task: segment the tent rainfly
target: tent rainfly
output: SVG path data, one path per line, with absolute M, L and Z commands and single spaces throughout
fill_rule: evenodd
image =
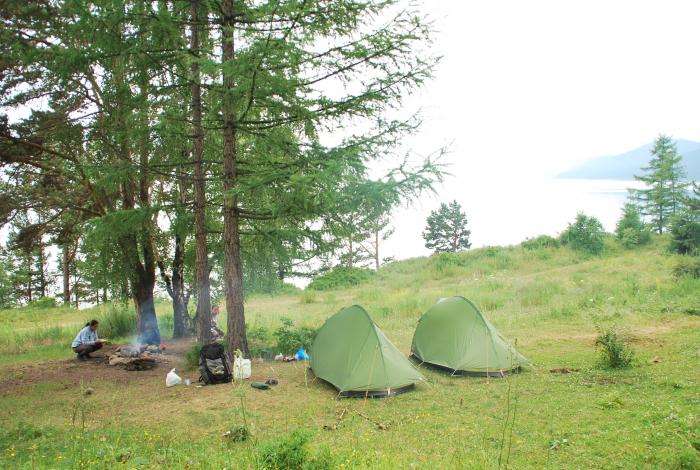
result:
M 517 371 L 528 360 L 520 354 L 516 350 L 481 313 L 475 305 L 466 298 L 457 296 L 440 300 L 424 313 L 417 326 L 414 334 L 411 351 L 413 356 L 419 361 L 445 369 L 456 375 L 501 376 Z
M 361 306 L 353 305 L 338 312 L 329 318 L 319 330 L 313 343 L 310 353 L 310 365 L 315 375 L 338 389 L 341 396 L 380 397 L 398 394 L 413 389 L 416 382 L 424 380 L 423 376 L 384 334 Z

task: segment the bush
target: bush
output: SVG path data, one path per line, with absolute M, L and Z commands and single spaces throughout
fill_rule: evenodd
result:
M 465 256 L 460 255 L 456 253 L 445 252 L 443 253 L 438 253 L 433 255 L 429 258 L 431 266 L 438 272 L 441 272 L 453 267 L 467 266 L 470 262 L 470 259 Z
M 647 227 L 643 222 L 638 207 L 632 203 L 628 203 L 624 206 L 622 215 L 620 219 L 617 223 L 615 233 L 617 238 L 624 247 L 630 249 L 648 243 L 651 237 L 650 232 Z
M 185 356 L 185 364 L 186 368 L 190 370 L 194 370 L 198 368 L 199 364 L 199 359 L 201 352 L 202 347 L 199 343 L 194 343 L 190 349 L 186 351 Z
M 317 330 L 309 327 L 294 327 L 294 323 L 291 319 L 285 318 L 282 321 L 282 326 L 275 331 L 274 335 L 277 340 L 277 351 L 286 354 L 291 354 L 301 348 L 309 349 L 317 333 Z
M 48 297 L 44 296 L 46 297 L 41 297 L 33 301 L 26 306 L 30 308 L 45 309 L 57 308 L 57 304 L 56 299 L 52 297 Z
M 561 246 L 560 241 L 553 237 L 546 235 L 541 235 L 531 239 L 527 239 L 521 243 L 522 248 L 529 250 L 536 250 L 544 248 L 557 248 Z
M 246 333 L 251 357 L 260 357 L 272 360 L 273 354 L 272 334 L 269 329 L 263 326 L 246 326 Z
M 576 218 L 573 224 L 569 224 L 566 230 L 561 234 L 561 240 L 563 244 L 571 247 L 572 249 L 594 255 L 599 254 L 603 251 L 605 243 L 604 230 L 600 221 L 594 217 L 579 213 Z
M 313 290 L 326 290 L 352 287 L 371 280 L 376 275 L 375 271 L 364 268 L 339 266 L 326 273 L 314 278 L 307 288 Z
M 290 436 L 269 441 L 260 446 L 259 452 L 261 467 L 265 469 L 276 470 L 327 470 L 335 467 L 332 457 L 327 449 L 323 449 L 316 455 L 309 451 L 308 445 L 311 435 L 306 431 L 296 430 Z
M 673 273 L 676 278 L 686 277 L 690 277 L 696 279 L 700 278 L 700 258 L 683 259 L 673 268 Z
M 686 255 L 695 255 L 700 254 L 700 222 L 690 214 L 685 214 L 675 218 L 671 224 L 671 237 L 670 250 L 676 253 Z
M 601 362 L 604 367 L 613 369 L 630 367 L 634 354 L 632 350 L 628 347 L 628 340 L 613 329 L 606 330 L 608 331 L 599 330 L 599 334 L 595 343 L 601 354 Z

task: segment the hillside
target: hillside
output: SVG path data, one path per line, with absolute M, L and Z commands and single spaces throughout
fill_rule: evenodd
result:
M 649 248 L 627 252 L 610 242 L 606 256 L 585 258 L 563 247 L 528 251 L 520 247 L 486 248 L 459 254 L 405 260 L 385 266 L 372 281 L 355 288 L 277 296 L 255 296 L 246 302 L 249 330 L 254 343 L 275 342 L 271 333 L 288 317 L 297 325 L 319 327 L 328 316 L 348 304 L 362 304 L 391 341 L 408 355 L 414 328 L 422 312 L 442 296 L 463 295 L 473 300 L 505 337 L 512 339 L 532 363 L 523 373 L 504 379 L 452 376 L 421 367 L 429 381 L 412 392 L 384 400 L 337 399 L 335 390 L 315 379 L 304 363 L 253 363 L 253 380 L 275 375 L 281 383 L 271 391 L 259 391 L 244 385 L 164 388 L 165 369 L 148 374 L 137 372 L 105 373 L 97 363 L 81 369 L 62 342 L 86 317 L 105 313 L 62 310 L 41 313 L 18 310 L 0 312 L 0 349 L 5 365 L 0 365 L 0 442 L 0 463 L 4 468 L 45 467 L 110 466 L 124 461 L 129 467 L 188 468 L 265 468 L 259 459 L 271 442 L 300 429 L 311 435 L 307 453 L 317 455 L 317 468 L 497 468 L 499 464 L 513 468 L 692 468 L 698 463 L 695 447 L 700 441 L 697 410 L 699 317 L 693 314 L 698 308 L 699 280 L 671 276 L 676 259 L 666 254 L 666 240 L 657 238 Z M 616 372 L 599 367 L 594 343 L 598 329 L 616 325 L 630 337 L 635 357 L 634 367 Z M 253 441 L 232 442 L 221 435 L 243 422 L 250 424 Z M 31 333 L 59 327 L 54 335 L 24 343 Z M 159 304 L 159 316 L 168 330 L 168 305 Z M 76 410 L 86 410 L 84 426 L 75 421 Z M 575 369 L 569 374 L 550 373 L 555 368 Z M 87 398 L 79 392 L 88 386 L 96 390 Z M 195 381 L 197 372 L 177 370 Z M 174 357 L 173 367 L 183 367 Z
M 650 157 L 650 151 L 653 146 L 652 142 L 619 155 L 596 157 L 558 175 L 559 178 L 576 179 L 599 179 L 622 180 L 633 180 L 635 175 L 640 174 L 640 169 L 648 165 Z M 700 180 L 700 143 L 681 139 L 675 140 L 679 154 L 683 156 L 683 162 L 689 180 Z

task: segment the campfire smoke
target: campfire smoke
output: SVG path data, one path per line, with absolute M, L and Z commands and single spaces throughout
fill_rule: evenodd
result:
M 110 366 L 119 366 L 131 371 L 146 370 L 154 368 L 159 362 L 168 362 L 164 357 L 165 345 L 155 346 L 157 345 L 136 345 L 132 344 L 118 347 L 113 354 L 108 357 L 108 362 Z

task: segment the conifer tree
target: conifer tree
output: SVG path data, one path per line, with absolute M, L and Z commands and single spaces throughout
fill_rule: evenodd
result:
M 684 181 L 685 171 L 682 165 L 682 156 L 678 154 L 675 144 L 671 137 L 662 134 L 657 138 L 651 151 L 651 159 L 648 166 L 642 169 L 646 174 L 635 176 L 636 180 L 645 183 L 645 188 L 632 191 L 644 216 L 648 217 L 651 225 L 657 233 L 661 234 L 669 227 L 673 217 L 680 213 L 683 208 L 688 183 Z
M 455 199 L 448 204 L 442 203 L 438 209 L 431 212 L 427 219 L 427 225 L 423 235 L 426 248 L 434 250 L 436 253 L 445 252 L 455 252 L 472 247 L 469 238 L 471 232 L 467 228 L 467 218 L 460 205 Z

